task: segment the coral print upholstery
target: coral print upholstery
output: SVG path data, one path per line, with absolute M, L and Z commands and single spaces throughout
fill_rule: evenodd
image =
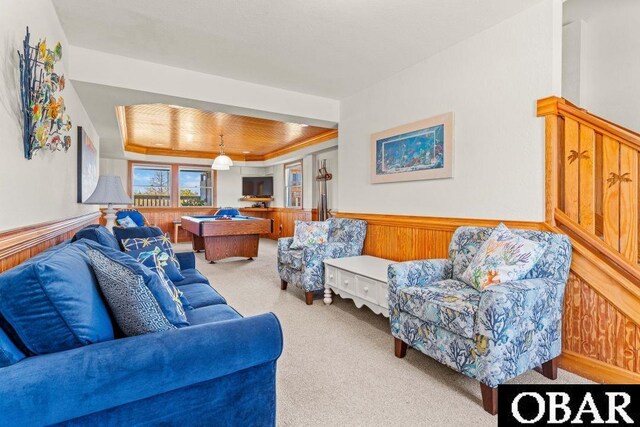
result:
M 332 218 L 326 221 L 314 224 L 322 224 L 327 230 L 328 234 L 325 241 L 321 242 L 322 238 L 317 235 L 313 238 L 308 238 L 305 245 L 299 249 L 295 249 L 294 238 L 279 238 L 278 243 L 278 269 L 281 279 L 303 289 L 307 292 L 320 291 L 324 289 L 324 259 L 333 258 L 338 258 L 361 255 L 365 237 L 367 225 L 366 221 L 341 218 Z
M 555 233 L 520 230 L 511 230 L 514 236 L 540 245 L 543 249 L 539 255 L 531 255 L 538 260 L 519 280 L 507 279 L 480 290 L 460 280 L 494 230 L 490 228 L 461 227 L 454 233 L 449 250 L 449 258 L 406 262 L 391 265 L 388 270 L 390 323 L 393 336 L 446 365 L 491 387 L 498 385 L 558 356 L 561 350 L 561 318 L 563 298 L 571 260 L 571 246 L 568 237 Z
M 306 246 L 310 246 L 327 243 L 329 235 L 329 223 L 324 221 L 311 221 L 307 222 L 303 221 L 295 221 L 295 225 L 293 241 L 289 248 L 294 249 L 301 249 Z
M 546 248 L 546 244 L 532 241 L 513 234 L 504 224 L 500 224 L 489 236 L 462 275 L 463 281 L 479 290 L 492 285 L 522 279 L 536 263 Z

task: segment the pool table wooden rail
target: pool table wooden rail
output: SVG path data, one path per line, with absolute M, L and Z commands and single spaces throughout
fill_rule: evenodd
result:
M 182 227 L 192 235 L 193 250 L 198 252 L 204 250 L 206 259 L 211 262 L 230 257 L 246 257 L 251 259 L 258 256 L 258 251 L 260 234 L 272 233 L 273 222 L 271 219 L 257 218 L 234 220 L 223 220 L 201 221 L 187 217 L 182 217 Z

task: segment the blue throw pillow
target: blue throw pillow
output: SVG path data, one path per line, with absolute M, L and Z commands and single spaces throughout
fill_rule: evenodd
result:
M 124 249 L 121 245 L 122 240 L 133 238 L 142 238 L 162 236 L 164 233 L 159 227 L 145 226 L 141 226 L 137 227 L 128 228 L 120 227 L 114 227 L 113 232 L 119 246 L 123 251 Z
M 137 227 L 138 226 L 129 216 L 125 216 L 125 217 L 118 219 L 117 221 L 120 226 L 127 228 Z
M 100 287 L 110 307 L 117 324 L 125 335 L 133 336 L 169 330 L 177 328 L 167 318 L 150 288 L 146 286 L 143 276 L 137 274 L 131 269 L 107 256 L 99 250 L 89 248 L 87 253 L 99 282 Z
M 86 345 L 114 339 L 113 325 L 106 307 L 100 295 L 97 282 L 86 253 L 86 246 L 80 242 L 59 245 L 26 261 L 22 264 L 0 275 L 0 313 L 12 330 L 15 344 L 33 354 L 47 354 L 72 349 Z M 97 243 L 83 239 L 82 242 L 87 242 L 98 247 L 104 247 Z
M 147 267 L 152 271 L 156 272 L 165 285 L 170 291 L 179 311 L 184 312 L 184 310 L 188 310 L 193 309 L 184 295 L 173 283 L 167 275 L 165 271 L 168 261 L 168 254 L 162 251 L 158 246 L 153 251 L 145 252 L 140 254 L 137 260 Z
M 180 273 L 180 266 L 171 244 L 169 236 L 166 233 L 161 236 L 145 238 L 135 238 L 122 240 L 122 245 L 126 253 L 140 261 L 144 258 L 148 257 L 150 252 L 155 252 L 156 248 L 167 255 L 162 261 L 167 263 L 162 267 L 171 281 L 179 281 L 184 280 L 184 276 Z
M 101 245 L 109 247 L 115 249 L 120 249 L 118 241 L 114 235 L 105 227 L 97 224 L 93 224 L 87 226 L 76 233 L 72 240 L 72 241 L 76 241 L 84 238 L 85 239 L 91 240 L 101 244 Z
M 179 311 L 177 306 L 173 298 L 173 293 L 163 282 L 158 274 L 125 253 L 101 246 L 92 244 L 91 248 L 96 250 L 113 262 L 108 265 L 117 264 L 131 271 L 133 275 L 141 277 L 144 285 L 151 293 L 157 302 L 164 315 L 172 325 L 179 327 L 188 326 L 189 324 L 183 311 Z M 131 276 L 118 269 L 118 276 L 123 278 Z M 117 286 L 109 282 L 104 285 L 114 289 Z M 100 286 L 104 293 L 103 285 L 100 281 L 97 271 L 96 272 Z M 92 258 L 91 263 L 95 271 L 96 267 Z M 108 272 L 103 272 L 103 278 L 108 274 Z M 106 264 L 103 260 L 101 268 Z M 122 332 L 128 333 L 123 328 Z M 138 295 L 140 290 L 135 293 Z M 123 327 L 118 323 L 121 328 Z

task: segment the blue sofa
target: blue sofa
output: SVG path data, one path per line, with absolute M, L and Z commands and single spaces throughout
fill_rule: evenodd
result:
M 0 425 L 158 425 L 181 425 L 264 426 L 275 425 L 276 385 L 276 363 L 282 351 L 283 340 L 279 320 L 271 313 L 243 318 L 209 284 L 208 280 L 196 270 L 194 253 L 177 253 L 185 280 L 176 283 L 195 309 L 186 311 L 190 326 L 168 331 L 133 337 L 123 337 L 100 295 L 98 286 L 86 256 L 86 239 L 65 242 L 41 253 L 0 276 Z M 106 229 L 93 227 L 78 235 L 118 249 L 118 242 Z M 75 331 L 67 341 L 51 338 L 67 332 L 67 327 Z M 35 313 L 33 318 L 23 319 L 25 311 Z M 34 330 L 37 324 L 44 325 L 40 330 Z M 62 345 L 66 350 L 56 351 Z

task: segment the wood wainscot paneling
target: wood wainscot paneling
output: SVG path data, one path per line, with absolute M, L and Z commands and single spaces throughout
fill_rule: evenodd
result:
M 539 222 L 487 220 L 413 216 L 391 215 L 340 212 L 335 214 L 336 217 L 359 219 L 366 220 L 368 225 L 363 252 L 368 255 L 399 261 L 433 258 L 448 258 L 448 247 L 454 231 L 461 226 L 495 227 L 502 221 L 510 228 L 541 229 L 545 226 Z
M 281 237 L 291 237 L 294 233 L 295 220 L 311 221 L 313 214 L 311 210 L 296 209 L 290 208 L 241 208 L 240 212 L 244 215 L 255 217 L 270 219 L 273 221 L 273 232 L 261 236 L 267 238 L 276 240 Z M 174 220 L 179 220 L 182 216 L 201 215 L 213 215 L 219 208 L 196 208 L 192 207 L 174 208 L 167 207 L 149 208 L 141 207 L 137 208 L 145 217 L 150 225 L 159 227 L 165 232 L 170 234 L 172 241 L 175 239 L 174 232 Z M 191 241 L 191 235 L 181 228 L 179 230 L 178 241 L 182 243 Z M 104 218 L 100 221 L 104 226 Z
M 43 251 L 64 241 L 71 238 L 80 229 L 89 224 L 97 223 L 101 212 L 93 212 L 84 215 L 65 219 L 38 224 L 2 232 L 0 232 L 0 272 L 6 271 Z
M 271 234 L 262 236 L 276 240 L 282 237 L 290 237 L 294 235 L 295 220 L 312 221 L 312 211 L 310 210 L 287 208 L 277 208 L 257 209 L 253 208 L 241 209 L 239 210 L 245 215 L 264 218 L 269 218 L 273 220 L 273 231 Z
M 170 234 L 172 241 L 175 239 L 174 220 L 179 220 L 182 216 L 203 215 L 212 215 L 219 209 L 210 207 L 198 208 L 191 207 L 173 208 L 168 207 L 148 208 L 138 207 L 137 209 L 144 215 L 150 225 L 158 227 L 164 232 Z M 179 228 L 178 242 L 190 242 L 191 238 L 189 233 Z M 104 225 L 104 216 L 100 223 Z

